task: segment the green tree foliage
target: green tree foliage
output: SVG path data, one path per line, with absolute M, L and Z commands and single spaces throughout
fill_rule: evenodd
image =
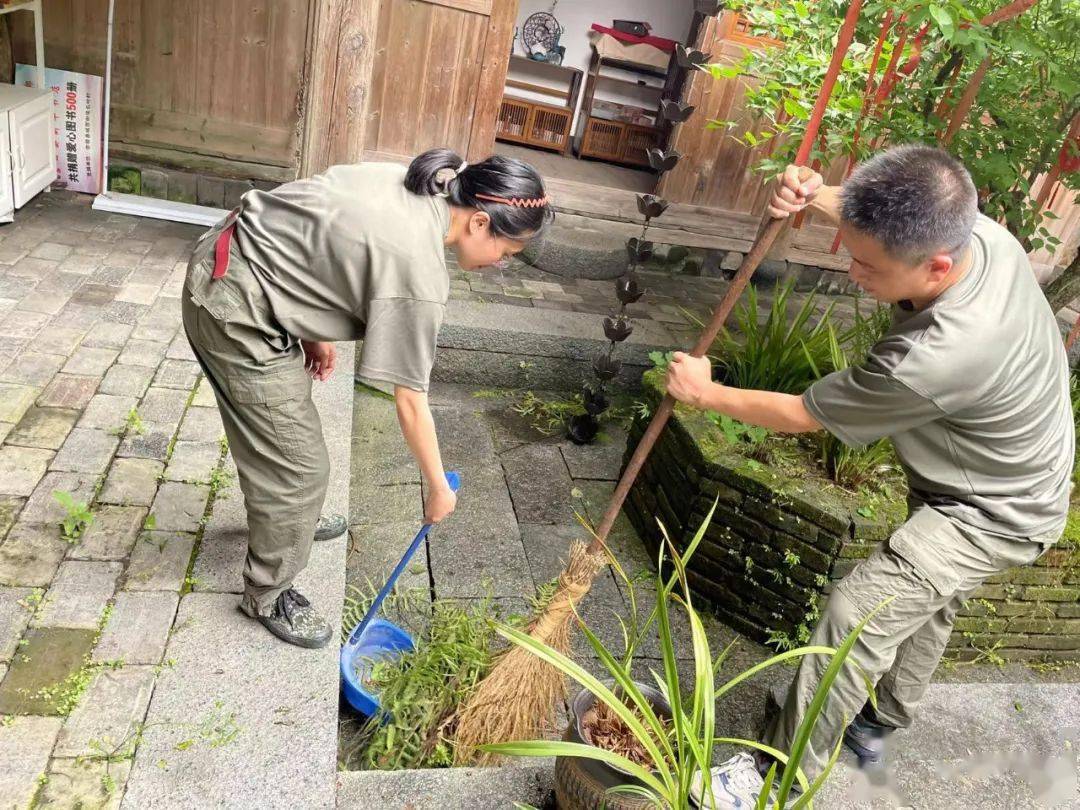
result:
M 1003 0 L 909 0 L 899 3 L 872 2 L 865 7 L 825 115 L 822 133 L 811 156 L 827 163 L 852 151 L 863 160 L 877 143 L 940 142 L 952 110 L 984 56 L 992 59 L 964 125 L 948 148 L 968 166 L 979 189 L 982 209 L 991 217 L 1004 218 L 1010 229 L 1032 249 L 1057 246 L 1029 193 L 1034 180 L 1056 162 L 1072 118 L 1080 111 L 1080 0 L 1043 0 L 1014 20 L 984 27 L 977 21 L 1003 5 Z M 770 177 L 792 160 L 833 52 L 848 0 L 796 1 L 747 3 L 738 9 L 750 20 L 754 33 L 783 41 L 781 46 L 748 50 L 742 62 L 709 66 L 717 79 L 745 75 L 756 79 L 745 100 L 756 117 L 751 127 L 736 127 L 734 122 L 715 121 L 710 124 L 753 147 L 777 137 L 770 156 L 755 167 Z M 884 14 L 892 10 L 895 24 L 885 41 L 876 76 L 880 82 L 898 39 L 896 22 L 903 14 L 909 35 L 897 65 L 912 67 L 910 74 L 900 75 L 887 100 L 867 115 L 862 115 L 867 76 Z M 1080 173 L 1061 178 L 1072 188 L 1080 189 Z M 914 41 L 924 25 L 929 27 L 920 45 Z

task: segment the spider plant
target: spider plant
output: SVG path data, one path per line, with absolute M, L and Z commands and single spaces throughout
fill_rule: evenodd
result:
M 806 646 L 778 654 L 719 684 L 719 674 L 734 641 L 714 659 L 701 619 L 694 607 L 685 567 L 703 538 L 715 506 L 681 555 L 665 533 L 672 574 L 657 576 L 655 604 L 646 626 L 656 623 L 664 672 L 652 674 L 671 709 L 672 721 L 665 725 L 631 675 L 629 656 L 619 661 L 579 618 L 578 625 L 615 684 L 612 688 L 567 657 L 518 629 L 502 624 L 495 626 L 499 634 L 550 664 L 580 684 L 617 715 L 649 755 L 653 767 L 646 768 L 621 755 L 587 744 L 546 740 L 510 742 L 483 746 L 484 750 L 503 755 L 584 757 L 602 762 L 633 776 L 637 784 L 626 784 L 608 791 L 641 797 L 661 808 L 691 809 L 691 786 L 696 773 L 702 773 L 704 795 L 711 796 L 710 769 L 716 744 L 744 745 L 767 753 L 785 767 L 773 797 L 776 765 L 769 771 L 758 809 L 784 808 L 796 780 L 802 791 L 791 808 L 812 808 L 812 799 L 829 773 L 840 752 L 839 740 L 824 771 L 810 783 L 799 765 L 830 688 L 872 612 L 857 625 L 838 648 L 816 645 Z M 769 667 L 812 653 L 832 657 L 795 736 L 790 753 L 786 753 L 759 742 L 716 734 L 716 703 L 738 685 Z M 671 624 L 673 610 L 685 612 L 691 631 L 694 664 L 693 684 L 680 683 Z M 870 701 L 875 702 L 873 688 L 863 672 Z
M 828 361 L 827 329 L 834 306 L 829 305 L 815 321 L 816 295 L 809 294 L 789 322 L 788 313 L 793 284 L 789 282 L 777 287 L 768 314 L 762 324 L 759 315 L 758 294 L 753 286 L 747 287 L 747 298 L 736 311 L 736 321 L 743 338 L 739 340 L 725 329 L 711 348 L 721 377 L 726 384 L 742 388 L 800 394 L 817 378 L 812 366 L 824 367 Z
M 883 474 L 887 474 L 895 468 L 895 458 L 891 442 L 887 439 L 881 439 L 864 447 L 852 447 L 845 444 L 834 435 L 826 431 L 820 435 L 819 446 L 820 461 L 829 478 L 836 483 L 849 488 L 856 489 L 881 479 Z M 829 325 L 826 330 L 826 344 L 828 351 L 828 368 L 834 371 L 846 370 L 852 363 L 833 327 Z M 824 376 L 808 349 L 805 357 L 817 376 Z

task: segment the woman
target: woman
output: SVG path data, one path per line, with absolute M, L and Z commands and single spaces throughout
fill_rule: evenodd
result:
M 368 163 L 332 167 L 322 175 L 285 184 L 270 192 L 248 191 L 239 208 L 200 240 L 190 262 L 182 304 L 187 336 L 216 395 L 247 509 L 249 538 L 241 609 L 286 642 L 306 647 L 323 647 L 333 635 L 329 625 L 293 586 L 294 577 L 306 566 L 312 541 L 339 536 L 347 529 L 344 516 L 320 517 L 330 468 L 319 418 L 311 397 L 311 378 L 325 381 L 336 368 L 334 341 L 364 339 L 358 374 L 370 382 L 392 387 L 401 431 L 425 478 L 425 522 L 439 522 L 454 511 L 456 500 L 446 481 L 426 393 L 439 330 L 450 288 L 444 250 L 452 249 L 462 269 L 473 270 L 499 262 L 521 251 L 553 218 L 540 176 L 525 162 L 494 156 L 472 166 L 448 149 L 436 149 L 418 156 L 407 169 L 396 164 Z

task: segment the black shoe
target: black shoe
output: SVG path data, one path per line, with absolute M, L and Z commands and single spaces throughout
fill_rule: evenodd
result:
M 309 601 L 294 589 L 289 588 L 278 596 L 269 615 L 259 615 L 254 617 L 277 637 L 288 643 L 307 648 L 320 648 L 326 646 L 332 637 L 332 629 L 323 617 L 311 606 Z
M 884 763 L 886 751 L 886 736 L 894 730 L 891 726 L 882 725 L 867 718 L 861 711 L 854 718 L 845 731 L 844 736 L 844 744 L 857 755 L 861 767 L 868 767 L 878 766 Z
M 347 522 L 345 516 L 338 514 L 331 514 L 320 517 L 316 525 L 314 536 L 314 541 L 322 541 L 334 539 L 344 534 L 347 529 Z

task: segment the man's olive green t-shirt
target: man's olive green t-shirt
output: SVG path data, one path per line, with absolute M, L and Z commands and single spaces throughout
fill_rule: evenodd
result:
M 960 280 L 922 311 L 895 310 L 892 326 L 862 365 L 827 375 L 803 395 L 807 410 L 828 430 L 850 446 L 866 445 L 885 436 L 891 437 L 908 480 L 912 498 L 968 525 L 1011 537 L 1029 538 L 1059 529 L 1066 519 L 1075 448 L 1066 352 L 1054 316 L 1037 283 L 1023 248 L 1005 228 L 980 215 L 972 238 L 972 264 Z
M 450 288 L 443 243 L 450 224 L 449 208 L 444 198 L 409 193 L 404 187 L 405 167 L 387 162 L 335 166 L 315 177 L 290 182 L 268 192 L 252 191 L 244 195 L 236 229 L 236 245 L 259 281 L 276 320 L 292 337 L 312 341 L 364 340 L 358 374 L 368 380 L 426 391 Z

